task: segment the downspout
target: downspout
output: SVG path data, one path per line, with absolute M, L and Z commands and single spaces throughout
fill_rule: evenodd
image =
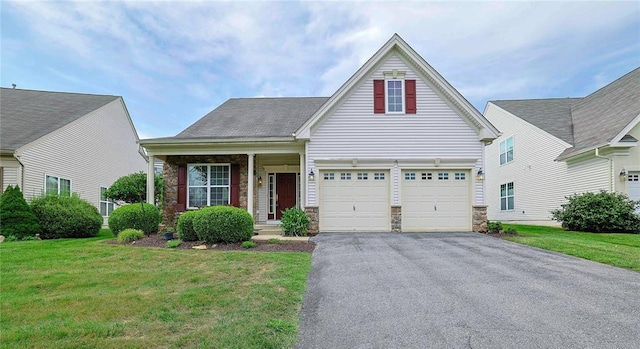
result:
M 595 157 L 604 159 L 608 160 L 609 164 L 609 172 L 608 176 L 609 188 L 609 192 L 613 192 L 614 191 L 613 184 L 613 159 L 608 157 L 602 156 L 599 153 L 599 148 L 595 148 Z

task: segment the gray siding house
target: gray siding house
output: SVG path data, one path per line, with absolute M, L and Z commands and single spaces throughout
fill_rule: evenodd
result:
M 164 195 L 165 221 L 171 221 L 177 212 L 213 205 L 234 205 L 247 209 L 257 224 L 265 226 L 278 224 L 283 208 L 298 207 L 305 210 L 312 219 L 312 232 L 439 231 L 478 231 L 486 228 L 484 181 L 476 175 L 483 172 L 485 146 L 498 136 L 498 131 L 436 71 L 398 35 L 394 35 L 330 97 L 274 98 L 249 98 L 229 100 L 174 137 L 141 140 L 149 156 L 163 159 L 165 184 Z
M 121 176 L 147 169 L 147 161 L 138 141 L 138 136 L 121 96 L 113 96 L 1 88 L 0 93 L 0 192 L 10 185 L 19 185 L 27 200 L 43 194 L 69 195 L 75 193 L 96 206 L 105 218 L 115 206 L 103 197 L 102 192 Z

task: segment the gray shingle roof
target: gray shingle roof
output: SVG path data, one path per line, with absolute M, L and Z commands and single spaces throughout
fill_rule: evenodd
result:
M 117 96 L 80 94 L 76 93 L 54 92 L 18 89 L 0 88 L 0 149 L 3 153 L 12 152 L 24 145 L 36 140 L 70 123 L 118 98 Z
M 329 98 L 323 97 L 308 97 L 288 98 L 236 98 L 230 99 L 175 136 L 174 139 L 210 139 L 289 137 Z
M 525 100 L 514 100 L 490 101 L 494 104 L 516 116 L 557 137 L 573 145 L 560 154 L 559 158 L 565 158 L 611 142 L 616 136 L 640 114 L 640 67 L 630 72 L 606 86 L 584 98 L 560 98 Z
M 494 104 L 516 116 L 526 121 L 560 139 L 568 143 L 573 144 L 572 120 L 571 113 L 571 107 L 581 101 L 581 98 L 553 98 L 551 99 L 513 100 L 508 100 L 490 101 Z

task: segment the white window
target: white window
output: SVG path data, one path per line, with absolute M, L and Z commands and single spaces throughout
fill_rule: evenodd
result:
M 501 211 L 514 210 L 514 182 L 508 182 L 510 183 L 502 184 L 500 186 L 501 207 Z
M 422 180 L 432 180 L 433 176 L 432 177 L 432 173 L 422 173 L 421 176 Z
M 368 180 L 368 173 L 357 173 L 357 179 L 360 180 Z
M 380 173 L 376 172 L 375 174 L 374 172 L 374 180 L 385 180 L 385 173 Z
M 500 142 L 500 165 L 502 165 L 510 162 L 513 161 L 513 155 L 514 143 L 513 136 L 512 136 L 503 141 Z
M 71 196 L 71 180 L 62 178 L 54 176 L 46 175 L 45 178 L 45 194 L 48 196 L 56 196 L 67 197 Z
M 406 172 L 404 178 L 406 180 L 415 180 L 416 178 L 416 173 L 414 172 Z
M 199 164 L 195 165 L 188 165 L 188 208 L 196 208 L 208 206 L 223 205 L 228 205 L 230 202 L 230 168 L 229 164 Z
M 108 199 L 105 195 L 107 188 L 103 187 L 100 187 L 100 214 L 104 217 L 108 217 L 114 209 L 114 202 L 110 199 Z
M 351 173 L 341 173 L 340 179 L 343 180 L 351 180 Z
M 448 180 L 449 178 L 449 174 L 448 172 L 444 173 L 440 172 L 438 174 L 438 180 Z
M 466 173 L 462 172 L 463 173 L 456 172 L 454 176 L 454 179 L 457 180 L 465 180 L 466 178 Z
M 404 97 L 404 80 L 398 79 L 390 79 L 385 81 L 385 97 L 386 113 L 405 113 Z
M 324 173 L 324 180 L 334 180 L 335 178 L 335 174 L 333 173 Z

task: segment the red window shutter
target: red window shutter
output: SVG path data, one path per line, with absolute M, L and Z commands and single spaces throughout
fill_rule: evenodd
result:
M 384 80 L 374 80 L 374 113 L 378 114 L 381 113 L 385 114 L 385 91 Z
M 187 205 L 187 165 L 178 165 L 177 192 L 177 203 L 175 206 L 175 210 L 178 212 L 185 212 Z
M 231 172 L 230 195 L 230 205 L 237 207 L 240 207 L 240 164 L 231 164 Z
M 406 114 L 416 114 L 416 80 L 405 80 L 405 96 L 406 110 Z

